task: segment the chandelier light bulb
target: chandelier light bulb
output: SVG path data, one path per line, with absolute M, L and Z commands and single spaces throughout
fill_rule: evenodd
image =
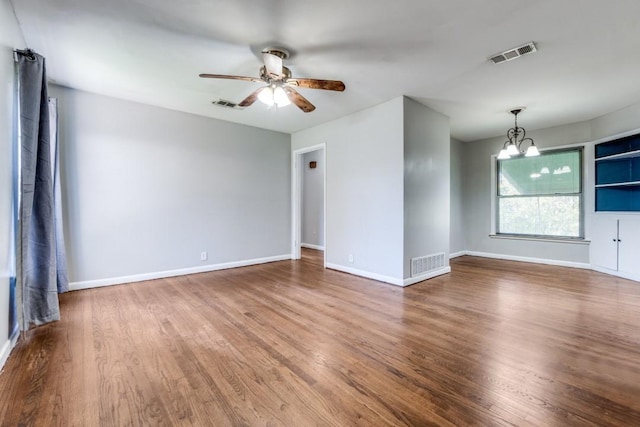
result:
M 516 146 L 516 145 L 512 143 L 507 146 L 506 151 L 510 156 L 515 156 L 520 154 L 520 152 Z
M 532 145 L 528 147 L 527 151 L 526 152 L 525 157 L 532 157 L 539 156 L 540 154 L 536 146 L 532 143 Z
M 508 154 L 507 150 L 503 148 L 499 153 L 499 154 L 497 158 L 500 160 L 510 159 L 511 156 Z

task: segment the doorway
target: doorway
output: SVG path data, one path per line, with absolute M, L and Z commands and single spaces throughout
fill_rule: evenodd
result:
M 293 151 L 292 160 L 292 259 L 301 259 L 301 247 L 323 250 L 323 265 L 326 265 L 326 154 L 325 143 Z

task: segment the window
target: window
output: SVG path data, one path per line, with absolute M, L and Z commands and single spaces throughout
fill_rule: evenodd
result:
M 573 149 L 542 152 L 539 157 L 521 157 L 497 161 L 497 219 L 496 230 L 498 234 L 502 234 L 557 238 L 583 238 L 582 149 Z

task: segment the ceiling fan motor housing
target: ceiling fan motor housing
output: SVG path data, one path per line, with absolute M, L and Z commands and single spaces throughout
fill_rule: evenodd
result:
M 265 82 L 270 83 L 274 81 L 278 81 L 285 80 L 291 78 L 291 72 L 289 68 L 283 66 L 282 69 L 282 74 L 281 76 L 277 78 L 273 78 L 267 71 L 265 66 L 260 67 L 260 78 L 265 81 Z
M 284 60 L 285 59 L 289 59 L 290 55 L 289 51 L 283 48 L 277 47 L 268 47 L 264 49 L 263 48 L 262 53 L 266 53 L 274 55 Z

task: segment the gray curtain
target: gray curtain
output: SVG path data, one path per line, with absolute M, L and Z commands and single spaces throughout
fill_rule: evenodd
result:
M 56 227 L 54 195 L 54 178 L 55 168 L 51 165 L 58 155 L 52 155 L 50 119 L 44 58 L 34 51 L 17 51 L 19 91 L 19 130 L 20 140 L 19 215 L 17 251 L 18 282 L 16 292 L 19 324 L 22 330 L 27 330 L 32 325 L 38 326 L 59 319 L 58 290 L 58 262 L 56 240 Z M 66 289 L 66 284 L 62 284 L 62 289 Z
M 62 213 L 62 203 L 60 177 L 59 156 L 58 127 L 58 118 L 57 99 L 53 98 L 48 98 L 49 110 L 50 138 L 50 154 L 52 170 L 54 208 L 54 221 L 55 233 L 57 290 L 60 293 L 68 291 L 67 263 L 64 240 Z

